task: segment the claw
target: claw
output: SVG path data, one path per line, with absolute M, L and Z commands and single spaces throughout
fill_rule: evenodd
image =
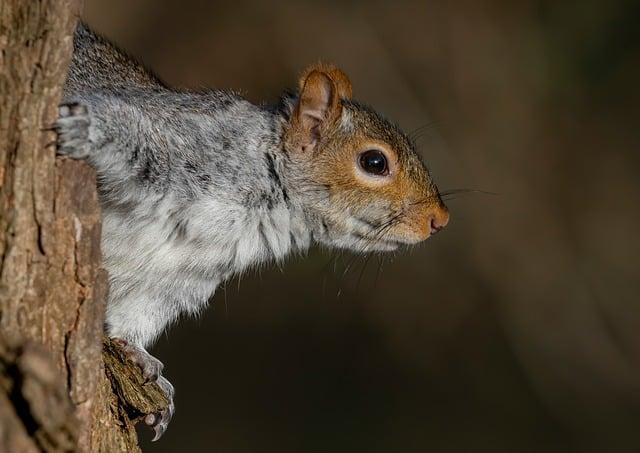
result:
M 165 431 L 175 412 L 175 406 L 173 402 L 174 390 L 173 386 L 162 375 L 157 379 L 157 383 L 166 395 L 169 401 L 169 406 L 165 409 L 158 413 L 150 414 L 145 417 L 145 423 L 150 426 L 151 426 L 155 433 L 154 438 L 151 440 L 154 442 L 161 438 Z
M 155 382 L 161 389 L 170 403 L 167 408 L 157 413 L 147 414 L 144 419 L 145 424 L 149 425 L 154 430 L 154 437 L 151 441 L 157 441 L 164 434 L 175 411 L 175 406 L 173 402 L 174 393 L 174 388 L 170 382 L 161 375 L 164 366 L 159 360 L 151 355 L 143 348 L 119 338 L 112 340 L 119 344 L 126 353 L 128 358 L 134 363 L 139 366 L 141 370 L 146 382 Z
M 161 425 L 157 425 L 154 429 L 155 434 L 152 440 L 152 442 L 154 442 L 160 439 L 164 433 L 166 429 L 166 426 Z
M 160 439 L 166 430 L 167 426 L 166 424 L 159 423 L 151 428 L 154 430 L 154 436 L 152 440 L 152 442 L 154 442 Z

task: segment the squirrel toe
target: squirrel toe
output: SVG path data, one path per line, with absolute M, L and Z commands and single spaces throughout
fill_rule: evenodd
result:
M 58 119 L 55 124 L 55 129 L 57 132 L 57 154 L 64 155 L 77 159 L 82 159 L 87 157 L 90 149 L 89 134 L 90 119 L 87 106 L 77 103 L 67 103 L 59 106 L 58 113 Z

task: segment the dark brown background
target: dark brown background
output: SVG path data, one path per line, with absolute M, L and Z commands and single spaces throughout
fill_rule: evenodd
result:
M 256 272 L 219 290 L 209 311 L 200 320 L 185 320 L 154 348 L 177 390 L 177 414 L 164 438 L 145 451 L 302 452 L 402 451 L 493 452 L 640 451 L 640 287 L 638 225 L 640 218 L 639 150 L 640 8 L 632 1 L 423 1 L 367 2 L 140 0 L 86 0 L 85 18 L 90 24 L 139 57 L 173 85 L 235 88 L 254 101 L 274 101 L 306 64 L 322 59 L 337 62 L 351 75 L 356 98 L 373 105 L 410 132 L 422 127 L 419 145 L 441 189 L 476 188 L 499 193 L 495 196 L 477 194 L 451 200 L 452 222 L 445 232 L 409 253 L 386 260 L 380 273 L 378 258 L 354 260 L 348 254 L 331 263 L 331 253 L 314 251 L 307 258 L 293 258 L 282 268 Z

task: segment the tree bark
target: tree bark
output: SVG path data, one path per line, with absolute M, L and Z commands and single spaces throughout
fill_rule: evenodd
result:
M 0 0 L 0 452 L 61 451 L 139 451 L 134 424 L 146 413 L 157 411 L 168 404 L 155 384 L 144 384 L 140 371 L 103 335 L 104 308 L 107 291 L 107 275 L 101 268 L 100 237 L 101 222 L 94 171 L 84 163 L 55 157 L 54 123 L 72 50 L 72 34 L 81 6 L 81 0 Z

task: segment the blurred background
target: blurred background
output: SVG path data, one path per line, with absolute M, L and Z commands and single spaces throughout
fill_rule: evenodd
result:
M 336 62 L 351 76 L 355 95 L 416 135 L 420 149 L 441 190 L 478 188 L 498 195 L 468 194 L 448 202 L 453 218 L 446 231 L 406 254 L 369 259 L 312 250 L 308 258 L 291 258 L 285 266 L 229 282 L 202 318 L 182 320 L 154 349 L 176 389 L 177 413 L 162 441 L 144 446 L 148 452 L 470 452 L 639 452 L 640 443 L 640 241 L 636 237 L 640 220 L 640 4 L 636 1 L 308 1 L 86 0 L 85 21 L 152 67 L 165 81 L 179 86 L 233 88 L 257 102 L 275 102 L 284 88 L 293 86 L 302 67 L 319 59 Z

